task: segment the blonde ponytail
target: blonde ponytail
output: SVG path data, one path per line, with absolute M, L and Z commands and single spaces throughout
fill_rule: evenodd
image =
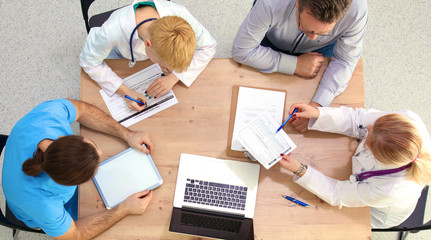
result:
M 408 173 L 408 177 L 409 179 L 419 183 L 419 184 L 423 184 L 428 185 L 431 183 L 431 156 L 429 152 L 425 151 L 426 152 L 421 152 L 410 168 Z
M 371 151 L 378 161 L 388 165 L 403 166 L 413 162 L 408 171 L 408 179 L 416 182 L 420 184 L 431 184 L 431 160 L 430 155 L 427 149 L 422 149 L 423 141 L 419 131 L 410 119 L 400 114 L 388 114 L 376 120 L 367 139 L 367 144 Z

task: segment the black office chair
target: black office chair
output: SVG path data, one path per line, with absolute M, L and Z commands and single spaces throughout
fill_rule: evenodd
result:
M 86 27 L 88 33 L 92 27 L 99 27 L 109 18 L 112 13 L 113 12 L 119 8 L 110 11 L 94 15 L 89 19 L 88 15 L 88 11 L 90 7 L 90 5 L 96 0 L 81 0 L 81 4 L 82 12 Z
M 100 27 L 110 16 L 115 10 L 119 9 L 119 8 L 106 12 L 94 15 L 89 19 L 88 15 L 88 11 L 90 7 L 90 5 L 96 0 L 81 0 L 81 6 L 84 20 L 86 25 L 87 33 L 89 32 L 92 27 Z
M 11 211 L 6 202 L 6 214 L 5 216 L 0 208 L 0 225 L 10 228 L 13 230 L 13 236 L 15 240 L 18 235 L 19 231 L 24 231 L 44 234 L 45 233 L 41 230 L 37 229 L 33 229 L 26 226 L 22 221 L 18 220 L 15 216 Z M 6 143 L 8 136 L 6 135 L 0 135 L 0 155 Z
M 399 239 L 405 239 L 409 233 L 416 233 L 422 230 L 427 230 L 431 229 L 431 220 L 425 223 L 424 222 L 425 207 L 426 205 L 429 186 L 426 186 L 422 191 L 422 192 L 415 209 L 408 219 L 398 226 L 386 229 L 372 229 L 373 232 L 399 232 Z

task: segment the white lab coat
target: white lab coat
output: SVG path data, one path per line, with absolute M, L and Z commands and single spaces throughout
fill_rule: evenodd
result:
M 407 170 L 388 175 L 371 177 L 361 182 L 352 182 L 349 180 L 341 181 L 327 176 L 310 166 L 302 177 L 294 177 L 295 182 L 333 206 L 360 207 L 365 206 L 369 206 L 371 210 L 371 224 L 373 228 L 386 228 L 398 225 L 410 216 L 414 209 L 424 186 L 406 179 Z M 337 133 L 353 137 L 360 137 L 362 130 L 358 127 L 361 125 L 365 127 L 373 123 L 380 117 L 390 113 L 379 112 L 374 110 L 354 109 L 345 107 L 337 108 L 326 108 L 319 108 L 320 115 L 317 120 L 314 119 L 309 121 L 309 129 Z M 384 165 L 377 161 L 365 144 L 367 133 L 365 133 L 352 159 L 352 173 L 356 175 L 362 172 L 377 170 L 397 168 L 393 166 Z M 423 139 L 424 146 L 430 146 L 430 136 L 424 124 L 418 115 L 410 111 L 402 111 L 397 113 L 404 115 L 411 119 L 419 130 Z
M 136 24 L 135 15 L 133 5 L 139 1 L 135 0 L 131 5 L 122 8 L 112 13 L 109 19 L 100 27 L 95 27 L 91 29 L 84 46 L 80 55 L 80 64 L 86 73 L 101 86 L 108 95 L 113 95 L 122 83 L 122 79 L 116 75 L 104 61 L 111 54 L 117 55 L 124 58 L 131 59 L 130 46 L 129 47 L 130 36 Z M 191 63 L 187 70 L 181 73 L 173 72 L 185 85 L 189 87 L 203 70 L 214 56 L 216 51 L 216 41 L 212 36 L 189 12 L 186 8 L 175 3 L 163 0 L 154 0 L 158 12 L 160 17 L 169 16 L 178 16 L 183 18 L 190 24 L 196 35 L 196 49 Z M 144 43 L 135 31 L 132 42 L 134 58 L 138 61 L 148 60 Z

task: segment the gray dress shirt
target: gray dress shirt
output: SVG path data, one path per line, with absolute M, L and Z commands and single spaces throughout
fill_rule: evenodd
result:
M 302 32 L 298 28 L 295 0 L 258 0 L 240 27 L 232 47 L 232 56 L 235 61 L 253 67 L 262 72 L 270 73 L 277 72 L 288 74 L 294 74 L 297 63 L 297 56 L 275 51 L 268 47 L 260 46 L 265 34 L 272 44 L 278 48 L 289 52 L 296 51 L 292 54 L 311 52 L 328 45 L 336 41 L 334 48 L 334 54 L 323 76 L 312 100 L 324 106 L 328 106 L 337 95 L 344 91 L 347 86 L 357 62 L 361 55 L 364 35 L 368 18 L 367 2 L 363 0 L 353 0 L 349 9 L 329 33 L 332 36 L 319 36 L 313 41 L 304 35 L 301 39 Z

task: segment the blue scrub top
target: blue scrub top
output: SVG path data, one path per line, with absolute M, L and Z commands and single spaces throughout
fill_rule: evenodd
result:
M 74 106 L 70 101 L 63 99 L 59 99 L 45 102 L 39 105 L 17 122 L 10 134 L 5 147 L 3 170 L 2 177 L 3 189 L 8 205 L 17 218 L 25 223 L 28 227 L 39 227 L 51 237 L 55 237 L 65 234 L 70 227 L 72 222 L 71 216 L 64 206 L 74 195 L 77 186 L 67 186 L 61 185 L 55 182 L 44 172 L 35 177 L 26 175 L 22 170 L 22 165 L 25 160 L 32 157 L 37 148 L 38 143 L 44 139 L 49 139 L 56 140 L 61 136 L 72 135 L 73 133 L 70 124 L 74 122 L 76 118 L 76 110 Z

